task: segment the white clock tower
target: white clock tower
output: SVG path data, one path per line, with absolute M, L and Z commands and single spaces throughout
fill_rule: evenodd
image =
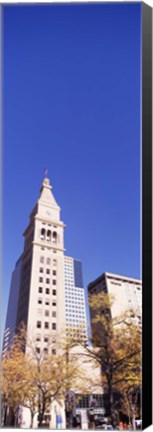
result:
M 44 178 L 40 192 L 40 196 L 33 210 L 30 215 L 30 222 L 24 233 L 25 239 L 24 253 L 22 259 L 22 269 L 20 291 L 17 321 L 18 326 L 23 320 L 26 324 L 28 333 L 36 335 L 37 345 L 38 352 L 46 348 L 49 335 L 53 334 L 57 331 L 63 331 L 65 323 L 65 306 L 64 283 L 64 243 L 63 239 L 64 225 L 60 220 L 60 209 L 52 193 L 50 182 L 48 178 Z

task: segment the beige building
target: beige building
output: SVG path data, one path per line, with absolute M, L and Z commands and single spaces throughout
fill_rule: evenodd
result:
M 122 315 L 125 311 L 129 311 L 132 321 L 140 325 L 141 328 L 142 322 L 142 284 L 141 280 L 110 273 L 103 273 L 102 275 L 88 285 L 88 294 L 92 295 L 99 292 L 105 292 L 109 294 L 113 299 L 111 309 L 111 314 L 112 318 L 117 318 L 115 317 Z

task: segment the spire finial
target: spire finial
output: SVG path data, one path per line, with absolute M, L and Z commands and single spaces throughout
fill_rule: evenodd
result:
M 50 179 L 48 177 L 48 167 L 45 167 L 43 171 L 44 171 L 44 177 L 42 181 L 42 187 L 45 187 L 43 186 L 50 188 L 48 189 L 52 189 L 52 186 L 50 184 Z
M 48 167 L 45 167 L 44 172 L 46 178 L 48 174 Z

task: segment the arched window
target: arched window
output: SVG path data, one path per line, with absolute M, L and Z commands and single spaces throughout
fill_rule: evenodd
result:
M 51 241 L 51 231 L 49 230 L 47 230 L 47 238 L 46 236 L 47 241 Z
M 57 243 L 57 232 L 53 231 L 52 239 L 53 243 Z
M 40 238 L 43 240 L 45 240 L 45 236 L 46 232 L 44 228 L 43 229 L 42 227 L 41 232 Z

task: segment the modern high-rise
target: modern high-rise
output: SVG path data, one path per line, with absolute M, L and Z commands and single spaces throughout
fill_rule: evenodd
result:
M 9 297 L 7 314 L 6 319 L 5 329 L 3 343 L 3 357 L 5 354 L 9 349 L 13 341 L 13 337 L 16 329 L 17 317 L 18 305 L 21 276 L 22 262 L 22 255 L 16 263 L 15 268 L 12 274 L 11 284 Z
M 116 318 L 128 310 L 131 316 L 131 321 L 137 324 L 141 327 L 142 323 L 142 282 L 140 279 L 136 279 L 115 274 L 109 273 L 104 273 L 88 285 L 88 294 L 91 296 L 96 293 L 103 292 L 107 293 L 112 298 L 111 313 L 111 318 Z M 92 310 L 91 312 L 91 320 L 92 326 L 96 324 L 92 324 Z
M 65 313 L 66 333 L 73 337 L 77 336 L 78 329 L 80 334 L 81 332 L 82 339 L 86 340 L 87 336 L 86 316 L 85 299 L 85 295 L 83 285 L 82 265 L 81 261 L 65 256 L 64 259 L 64 269 L 65 291 Z

